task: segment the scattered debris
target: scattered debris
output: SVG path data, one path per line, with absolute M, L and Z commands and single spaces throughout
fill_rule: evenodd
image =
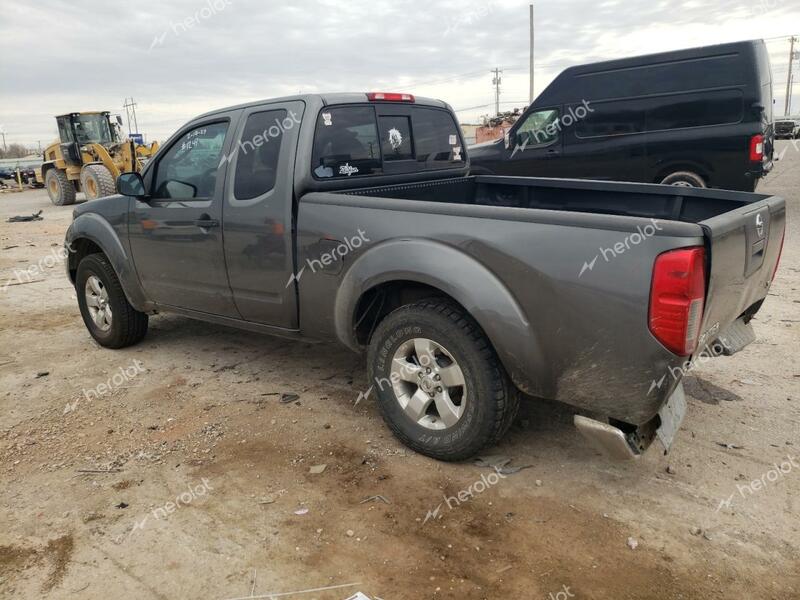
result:
M 104 470 L 96 469 L 82 469 L 76 470 L 77 473 L 88 474 L 102 474 L 117 473 L 121 472 L 121 469 L 112 468 Z
M 692 535 L 697 536 L 702 535 L 703 531 L 700 527 L 694 526 L 696 527 L 692 527 L 690 531 Z
M 536 481 L 535 479 L 535 484 L 537 487 L 541 487 L 543 484 L 542 480 L 537 479 Z
M 43 220 L 43 216 L 42 218 L 41 215 L 43 211 L 41 210 L 36 213 L 31 215 L 25 216 L 12 216 L 6 221 L 10 223 L 19 222 L 27 222 Z
M 349 537 L 353 537 L 354 535 L 354 531 L 350 529 L 346 531 L 346 535 Z
M 631 550 L 635 550 L 638 546 L 639 545 L 638 541 L 634 538 L 630 536 L 627 540 L 627 544 L 628 546 Z
M 16 245 L 11 245 L 3 247 L 3 250 L 9 250 L 14 248 L 18 248 L 20 246 Z
M 276 499 L 275 497 L 271 495 L 266 495 L 268 496 L 264 496 L 259 500 L 259 504 L 264 505 L 275 503 Z
M 359 503 L 362 504 L 374 501 L 378 501 L 382 502 L 386 504 L 390 504 L 390 501 L 388 499 L 381 495 L 377 495 L 366 498 Z
M 739 445 L 735 444 L 720 442 L 717 441 L 716 444 L 722 447 L 730 450 L 731 449 L 744 449 L 744 446 Z
M 40 378 L 48 376 L 51 373 L 48 371 L 41 371 L 36 373 L 36 378 Z
M 666 468 L 666 472 L 671 475 L 674 475 L 676 472 L 675 468 L 671 465 L 668 465 Z
M 760 385 L 759 383 L 753 380 L 749 379 L 735 379 L 734 378 L 733 383 L 738 383 L 744 385 L 756 386 Z
M 309 473 L 312 474 L 319 474 L 323 473 L 326 469 L 327 468 L 327 464 L 321 464 L 319 465 L 315 465 L 310 467 L 309 469 Z
M 305 507 L 301 507 L 294 511 L 295 516 L 296 515 L 306 515 L 309 511 L 309 509 Z
M 123 501 L 122 501 L 116 505 L 115 504 L 115 508 L 122 509 L 128 508 L 129 504 Z
M 508 475 L 516 473 L 524 469 L 532 467 L 534 465 L 512 466 L 508 466 L 512 459 L 513 458 L 502 455 L 491 455 L 489 456 L 480 456 L 475 458 L 473 463 L 475 466 L 495 469 L 499 474 Z
M 294 402 L 299 399 L 299 394 L 283 392 L 280 396 L 280 403 L 285 404 Z

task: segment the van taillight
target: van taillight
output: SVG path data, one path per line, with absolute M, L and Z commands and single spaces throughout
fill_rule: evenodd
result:
M 750 161 L 759 162 L 763 160 L 764 154 L 764 135 L 759 134 L 752 137 L 750 141 Z
M 697 347 L 704 307 L 705 289 L 705 251 L 703 247 L 692 247 L 665 252 L 657 257 L 654 265 L 650 298 L 649 317 L 649 327 L 652 334 L 670 351 L 681 356 L 691 355 Z

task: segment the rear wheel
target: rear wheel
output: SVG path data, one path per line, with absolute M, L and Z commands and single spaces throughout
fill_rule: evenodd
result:
M 105 166 L 98 164 L 85 165 L 81 172 L 81 186 L 87 200 L 105 197 L 116 193 L 116 187 L 114 179 L 111 173 Z
M 496 443 L 508 430 L 518 409 L 519 395 L 509 380 L 490 343 L 476 322 L 458 306 L 443 300 L 431 299 L 396 309 L 378 325 L 370 343 L 368 355 L 368 368 L 371 384 L 375 385 L 379 408 L 385 421 L 398 439 L 417 452 L 442 460 L 454 461 L 467 459 L 488 445 Z
M 76 290 L 80 311 L 86 326 L 92 336 L 100 345 L 110 348 L 121 348 L 138 343 L 146 335 L 148 327 L 148 315 L 138 311 L 130 305 L 115 272 L 103 254 L 90 254 L 81 260 L 78 266 L 76 278 Z
M 52 168 L 47 171 L 45 178 L 45 184 L 50 199 L 53 204 L 58 206 L 74 204 L 76 193 L 74 185 L 67 177 L 66 172 L 60 169 Z
M 703 178 L 693 172 L 685 171 L 681 171 L 670 174 L 660 182 L 664 185 L 671 185 L 681 187 L 689 187 L 706 188 L 707 186 Z

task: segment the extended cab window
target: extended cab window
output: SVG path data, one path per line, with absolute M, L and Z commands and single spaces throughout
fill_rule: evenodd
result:
M 318 116 L 312 158 L 312 170 L 316 178 L 338 178 L 362 175 L 377 174 L 382 172 L 380 150 L 374 107 L 351 106 L 353 107 L 335 107 L 323 109 Z
M 215 123 L 196 127 L 186 132 L 175 142 L 158 162 L 153 197 L 157 199 L 207 199 L 213 196 L 224 141 L 228 126 L 228 123 Z
M 234 195 L 236 199 L 243 200 L 251 199 L 266 193 L 274 188 L 281 143 L 284 133 L 284 121 L 288 112 L 282 109 L 255 113 L 248 117 L 241 139 L 236 148 L 236 165 L 234 187 Z

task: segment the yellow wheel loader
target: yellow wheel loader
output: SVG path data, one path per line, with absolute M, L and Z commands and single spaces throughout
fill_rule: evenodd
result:
M 74 204 L 76 193 L 82 191 L 88 200 L 116 194 L 116 178 L 123 172 L 139 172 L 159 147 L 155 142 L 149 146 L 137 144 L 123 135 L 121 129 L 122 121 L 118 115 L 113 123 L 108 112 L 81 112 L 56 116 L 60 140 L 45 148 L 41 172 L 37 172 L 37 179 L 45 185 L 52 203 L 56 205 Z

